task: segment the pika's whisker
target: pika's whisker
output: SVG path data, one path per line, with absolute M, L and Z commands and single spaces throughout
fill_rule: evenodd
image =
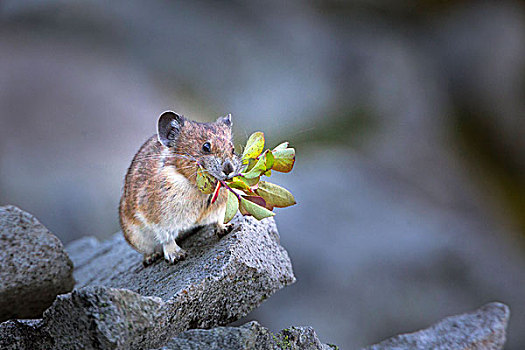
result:
M 136 161 L 143 160 L 147 160 L 152 159 L 154 160 L 178 158 L 185 159 L 192 161 L 197 162 L 197 159 L 193 157 L 189 156 L 182 155 L 180 154 L 176 155 L 172 154 L 173 155 L 159 155 L 151 156 L 139 157 L 135 158 Z

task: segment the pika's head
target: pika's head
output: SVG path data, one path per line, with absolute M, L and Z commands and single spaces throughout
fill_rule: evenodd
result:
M 220 180 L 225 180 L 234 176 L 240 171 L 241 163 L 240 158 L 235 152 L 232 140 L 232 126 L 231 115 L 224 116 L 211 123 L 203 123 L 190 120 L 171 111 L 165 111 L 159 118 L 157 128 L 159 142 L 165 147 L 178 171 L 187 177 L 190 181 L 195 182 L 196 172 L 199 165 L 208 171 L 210 175 Z

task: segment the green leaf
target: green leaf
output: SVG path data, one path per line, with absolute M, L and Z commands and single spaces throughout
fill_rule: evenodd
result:
M 254 132 L 249 138 L 247 142 L 246 147 L 242 155 L 242 159 L 243 163 L 251 158 L 257 158 L 262 152 L 264 148 L 264 144 L 265 140 L 264 137 L 264 133 L 260 132 Z
M 228 186 L 232 188 L 238 189 L 243 191 L 248 190 L 248 191 L 251 190 L 249 185 L 244 181 L 243 182 L 243 178 L 239 176 L 233 178 L 229 181 L 227 181 Z
M 274 164 L 275 158 L 273 154 L 273 153 L 268 150 L 266 151 L 265 152 L 266 161 L 265 165 L 266 169 L 264 170 L 268 170 L 272 169 L 272 168 Z
M 256 177 L 252 179 L 246 179 L 246 178 L 242 176 L 238 176 L 226 181 L 229 187 L 233 188 L 253 194 L 253 187 L 258 183 L 260 178 Z
M 225 218 L 225 222 L 231 221 L 237 210 L 244 215 L 251 215 L 259 220 L 275 215 L 272 211 L 274 207 L 287 207 L 296 204 L 294 197 L 289 191 L 279 186 L 260 180 L 261 175 L 271 176 L 273 170 L 284 172 L 288 172 L 292 170 L 295 160 L 295 149 L 288 147 L 289 143 L 285 142 L 281 143 L 272 150 L 267 150 L 263 152 L 264 148 L 264 134 L 261 132 L 255 132 L 250 136 L 242 156 L 242 163 L 244 167 L 241 174 L 230 180 L 225 180 L 225 183 L 229 188 L 246 193 L 239 198 L 235 193 L 229 192 L 227 207 Z
M 210 194 L 214 192 L 215 188 L 215 184 L 216 180 L 211 176 L 210 176 L 206 170 L 201 167 L 200 166 L 197 170 L 196 181 L 197 186 L 202 193 L 206 194 Z
M 275 159 L 272 153 L 267 150 L 260 156 L 256 164 L 247 172 L 243 174 L 243 177 L 247 179 L 253 179 L 260 176 L 267 171 L 271 169 L 274 163 Z
M 228 191 L 228 195 L 225 214 L 224 221 L 225 224 L 231 221 L 237 212 L 239 208 L 239 201 L 237 197 L 230 191 Z
M 241 197 L 240 207 L 239 208 L 241 212 L 245 215 L 250 215 L 254 216 L 257 220 L 262 220 L 263 218 L 270 217 L 275 215 L 275 213 L 257 204 L 256 204 L 249 200 Z
M 249 172 L 255 165 L 257 163 L 258 159 L 254 159 L 252 158 L 247 160 L 247 165 L 243 171 L 245 173 Z
M 268 208 L 267 205 L 266 201 L 260 196 L 256 195 L 243 195 L 242 198 L 246 199 L 262 207 L 264 207 L 270 210 L 274 209 L 272 208 Z
M 244 182 L 251 188 L 257 184 L 259 182 L 260 178 L 258 177 L 252 179 L 248 179 L 243 177 L 240 177 L 243 182 Z
M 284 142 L 280 144 L 273 149 L 273 151 L 280 150 L 288 148 L 289 143 L 288 142 Z
M 295 160 L 295 148 L 286 148 L 284 149 L 280 149 L 272 151 L 273 155 L 275 159 L 272 169 L 277 171 L 286 173 L 291 171 L 293 167 Z
M 247 179 L 252 179 L 258 177 L 260 177 L 262 173 L 266 172 L 266 159 L 265 155 L 264 155 L 259 158 L 259 159 L 255 165 L 251 170 L 244 174 L 242 175 Z
M 254 191 L 265 200 L 268 205 L 281 208 L 290 206 L 296 204 L 294 197 L 289 191 L 282 187 L 265 181 L 260 181 L 257 190 Z

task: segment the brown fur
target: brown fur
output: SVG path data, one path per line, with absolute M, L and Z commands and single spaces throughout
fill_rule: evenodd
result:
M 134 157 L 126 175 L 124 188 L 119 207 L 120 223 L 126 239 L 135 249 L 147 255 L 151 255 L 154 243 L 163 244 L 164 242 L 151 242 L 151 238 L 146 233 L 149 227 L 155 227 L 156 233 L 164 227 L 168 230 L 173 230 L 172 223 L 189 221 L 183 227 L 205 223 L 207 219 L 214 220 L 220 211 L 224 210 L 227 197 L 227 189 L 221 189 L 217 201 L 210 205 L 209 196 L 203 194 L 196 188 L 196 172 L 200 163 L 206 170 L 210 162 L 220 162 L 233 157 L 233 149 L 231 128 L 223 123 L 198 123 L 186 119 L 174 147 L 167 147 L 160 143 L 156 134 L 151 136 L 141 147 Z M 211 153 L 206 155 L 202 148 L 204 142 L 211 142 Z M 215 223 L 222 227 L 222 218 Z M 176 237 L 181 232 L 169 232 Z M 183 180 L 181 175 L 189 181 Z

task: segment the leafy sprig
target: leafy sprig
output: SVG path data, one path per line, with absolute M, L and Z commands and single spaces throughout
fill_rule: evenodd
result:
M 224 223 L 228 223 L 239 210 L 243 215 L 250 215 L 259 220 L 275 215 L 273 208 L 283 208 L 296 204 L 294 197 L 289 191 L 282 187 L 269 182 L 260 180 L 263 175 L 269 177 L 273 171 L 287 173 L 291 171 L 295 162 L 295 149 L 288 147 L 288 142 L 282 143 L 273 149 L 264 150 L 265 139 L 263 132 L 255 132 L 249 138 L 241 158 L 243 169 L 241 173 L 228 180 L 217 180 L 206 172 L 201 166 L 197 171 L 197 186 L 204 194 L 213 194 L 211 201 L 213 203 L 217 199 L 220 188 L 225 187 L 228 191 L 228 195 Z

